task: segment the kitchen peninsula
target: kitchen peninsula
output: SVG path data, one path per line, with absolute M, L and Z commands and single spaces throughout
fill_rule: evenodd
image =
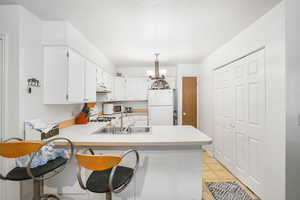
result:
M 98 132 L 105 127 L 105 124 L 97 123 L 90 123 L 87 125 L 75 125 L 61 130 L 60 136 L 65 137 L 73 141 L 77 150 L 87 147 L 91 147 L 99 154 L 119 154 L 128 149 L 133 148 L 138 150 L 141 158 L 139 168 L 136 176 L 134 180 L 126 190 L 119 194 L 113 196 L 114 199 L 124 199 L 129 200 L 133 199 L 142 200 L 151 200 L 155 199 L 170 200 L 181 200 L 185 199 L 194 200 L 200 200 L 202 196 L 202 162 L 201 149 L 202 145 L 208 145 L 213 141 L 199 130 L 189 126 L 152 126 L 149 132 L 143 132 L 123 134 L 102 133 Z M 72 199 L 77 200 L 87 199 L 91 200 L 95 199 L 104 200 L 105 196 L 101 194 L 94 194 L 81 190 L 76 179 L 76 166 L 75 161 L 63 174 L 53 179 L 45 184 L 45 191 L 52 192 L 62 195 L 62 199 Z

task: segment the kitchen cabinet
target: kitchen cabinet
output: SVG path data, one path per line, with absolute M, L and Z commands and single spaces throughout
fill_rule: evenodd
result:
M 96 66 L 76 51 L 68 47 L 64 46 L 48 46 L 44 48 L 44 104 L 71 104 L 87 102 L 92 102 L 96 101 Z
M 127 78 L 121 77 L 115 77 L 114 84 L 114 100 L 121 100 L 136 101 L 140 101 L 147 100 L 148 98 L 148 89 L 150 89 L 152 84 L 154 80 L 149 80 L 148 78 L 140 77 L 131 77 Z M 171 89 L 176 89 L 176 78 L 172 77 L 165 78 L 169 84 Z
M 98 86 L 103 85 L 103 70 L 99 67 L 97 65 L 96 72 L 96 77 L 97 85 L 100 85 Z
M 85 70 L 85 59 L 73 50 L 68 50 L 67 54 L 68 66 L 66 66 L 68 69 L 68 90 L 67 97 L 69 102 L 80 102 L 85 99 L 84 98 L 85 94 L 85 76 L 84 78 Z
M 106 94 L 107 96 L 107 98 L 105 99 L 109 100 L 113 100 L 114 98 L 114 79 L 112 75 L 104 71 L 103 72 L 103 82 L 105 86 L 106 86 L 108 91 L 109 91 L 111 92 Z
M 126 98 L 126 79 L 122 77 L 115 77 L 114 80 L 114 100 L 125 100 Z
M 89 61 L 86 61 L 85 72 L 85 101 L 91 102 L 95 102 L 96 100 L 96 80 L 95 74 L 96 74 L 97 65 Z
M 126 81 L 126 99 L 129 100 L 147 100 L 147 94 L 148 84 L 148 80 L 145 78 L 127 78 Z

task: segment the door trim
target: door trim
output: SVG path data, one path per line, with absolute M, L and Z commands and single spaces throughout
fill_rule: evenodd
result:
M 6 107 L 6 93 L 7 67 L 7 34 L 1 33 L 0 34 L 0 38 L 3 42 L 2 56 L 3 60 L 1 64 L 1 76 L 2 74 L 1 81 L 2 79 L 1 86 L 1 93 L 2 91 L 1 98 L 1 115 L 1 127 L 0 140 L 1 140 L 5 137 L 4 132 L 5 134 L 5 125 Z
M 1 86 L 0 84 L 1 90 L 0 89 L 1 95 L 1 97 L 0 95 L 1 101 L 1 117 L 0 121 L 1 119 L 0 125 L 1 123 L 0 137 L 0 141 L 2 141 L 5 136 L 6 124 L 6 120 L 5 118 L 7 110 L 6 109 L 6 103 L 7 103 L 6 99 L 6 95 L 7 75 L 7 57 L 8 53 L 7 38 L 7 34 L 1 33 L 0 34 L 0 41 L 1 39 L 3 43 L 2 50 L 2 59 L 3 59 L 0 67 L 2 77 L 1 78 Z M 1 191 L 0 196 L 1 199 L 6 199 L 6 183 L 3 183 L 2 186 L 4 187 L 0 188 Z M 6 164 L 5 166 L 3 162 L 3 168 L 6 168 Z M 0 172 L 2 175 L 3 173 L 3 171 Z
M 177 106 L 178 111 L 177 115 L 178 119 L 178 125 L 182 125 L 182 96 L 183 92 L 182 83 L 182 79 L 185 77 L 196 77 L 197 79 L 197 129 L 200 129 L 199 122 L 200 122 L 199 107 L 199 79 L 200 75 L 196 74 L 181 74 L 183 75 L 178 76 L 178 94 L 179 94 L 177 98 L 178 105 Z

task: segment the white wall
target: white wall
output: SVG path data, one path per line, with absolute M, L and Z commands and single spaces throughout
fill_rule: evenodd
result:
M 179 64 L 177 68 L 177 88 L 178 100 L 177 98 L 178 104 L 178 124 L 181 125 L 182 123 L 182 78 L 186 76 L 195 76 L 199 77 L 200 64 Z M 199 121 L 200 114 L 198 109 L 197 116 L 197 123 L 198 129 L 200 126 L 200 119 Z M 199 102 L 200 99 L 199 96 L 199 85 L 198 86 L 197 97 Z M 198 104 L 197 102 L 197 107 L 199 107 L 199 103 Z M 197 83 L 199 84 L 199 82 Z
M 264 174 L 267 181 L 264 199 L 277 200 L 281 200 L 285 199 L 285 113 L 285 27 L 284 3 L 280 3 L 264 16 L 239 34 L 233 39 L 210 55 L 201 63 L 200 74 L 200 109 L 200 129 L 204 131 L 209 136 L 213 137 L 213 104 L 214 100 L 213 91 L 213 69 L 243 56 L 262 47 L 266 47 L 266 87 L 267 91 L 266 98 L 267 104 L 266 127 L 266 142 L 264 160 L 266 166 Z M 213 151 L 210 146 L 210 151 Z
M 287 67 L 286 72 L 287 103 L 286 124 L 287 128 L 286 149 L 286 200 L 298 200 L 300 196 L 300 189 L 299 191 L 300 179 L 299 173 L 300 165 L 300 158 L 299 154 L 300 150 L 300 128 L 299 124 L 300 104 L 300 68 L 299 63 L 300 41 L 299 32 L 300 34 L 300 28 L 299 24 L 300 14 L 299 10 L 300 8 L 300 4 L 299 0 L 285 0 L 286 10 L 286 63 Z
M 73 25 L 66 21 L 43 21 L 43 44 L 50 45 L 68 45 L 81 53 L 84 56 L 94 62 L 99 66 L 105 71 L 109 73 L 115 73 L 115 67 L 92 43 L 88 41 L 86 37 L 76 29 Z
M 31 94 L 27 94 L 27 78 L 38 78 L 43 86 L 43 69 L 42 38 L 43 22 L 33 14 L 20 6 L 10 6 L 0 5 L 0 33 L 6 33 L 8 40 L 8 65 L 7 88 L 7 104 L 8 114 L 6 120 L 6 128 L 5 137 L 23 137 L 23 124 L 24 120 L 39 118 L 46 121 L 53 121 L 57 122 L 73 118 L 80 111 L 81 105 L 43 105 L 43 87 L 37 88 L 33 88 Z M 99 51 L 88 44 L 84 48 L 84 53 L 88 54 L 93 51 L 89 59 L 95 59 L 107 71 L 114 72 L 114 67 Z M 20 195 L 19 185 L 16 181 L 7 186 L 7 199 L 17 200 Z M 22 189 L 22 196 L 32 193 L 32 186 L 27 182 Z M 71 40 L 81 39 L 75 35 Z M 84 47 L 84 42 L 76 43 Z
M 24 8 L 20 7 L 20 18 L 21 22 L 20 27 L 20 61 L 19 70 L 20 80 L 19 84 L 20 90 L 20 97 L 19 101 L 20 105 L 20 123 L 21 133 L 23 130 L 23 124 L 24 120 L 28 120 L 38 118 L 49 121 L 61 121 L 73 118 L 72 112 L 76 113 L 79 112 L 80 105 L 43 105 L 43 62 L 42 39 L 42 21 L 35 16 Z M 27 78 L 36 78 L 41 81 L 41 88 L 33 88 L 31 95 L 27 91 Z
M 19 87 L 18 82 L 19 76 L 19 61 L 18 59 L 19 53 L 18 49 L 19 45 L 19 26 L 20 22 L 19 17 L 19 6 L 0 6 L 0 33 L 3 33 L 7 35 L 7 62 L 6 95 L 6 108 L 5 131 L 4 138 L 15 137 L 20 136 L 19 127 L 19 106 L 18 102 L 19 96 Z M 20 195 L 20 188 L 18 183 L 9 182 L 5 182 L 4 187 L 5 194 L 6 199 L 12 199 L 17 200 Z M 5 162 L 5 168 L 11 168 L 11 163 Z

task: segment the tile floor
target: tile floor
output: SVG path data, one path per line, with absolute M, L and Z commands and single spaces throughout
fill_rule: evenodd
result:
M 207 188 L 205 184 L 204 183 L 207 182 L 220 182 L 233 181 L 238 182 L 253 199 L 259 200 L 259 198 L 251 191 L 245 186 L 233 175 L 218 161 L 212 157 L 206 152 L 203 152 L 203 196 L 203 200 L 214 200 L 213 196 L 209 193 Z

